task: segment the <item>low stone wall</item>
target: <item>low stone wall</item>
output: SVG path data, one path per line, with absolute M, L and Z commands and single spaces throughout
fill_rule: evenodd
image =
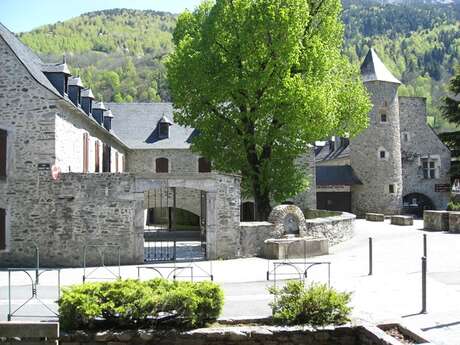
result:
M 301 327 L 248 326 L 224 327 L 200 329 L 182 333 L 171 331 L 160 333 L 141 330 L 137 331 L 105 332 L 94 333 L 78 332 L 68 335 L 62 335 L 60 339 L 60 345 L 122 345 L 126 344 L 141 345 L 197 345 L 201 344 L 214 345 L 283 345 L 287 344 L 302 345 L 308 344 L 321 345 L 396 345 L 401 344 L 377 328 L 361 326 L 355 327 L 340 327 L 317 330 Z
M 276 233 L 275 227 L 273 223 L 267 222 L 241 222 L 240 225 L 240 241 L 239 256 L 244 257 L 251 257 L 258 256 L 262 255 L 263 248 L 265 239 L 274 238 Z
M 319 239 L 326 238 L 329 242 L 329 247 L 350 239 L 354 234 L 354 223 L 356 216 L 352 214 L 344 212 L 337 216 L 325 218 L 309 219 L 307 220 L 303 219 L 302 232 L 303 236 Z M 281 238 L 282 231 L 273 224 L 269 222 L 240 222 L 239 236 L 240 240 L 239 247 L 239 257 L 251 257 L 263 255 L 264 241 L 268 239 L 276 239 Z
M 449 212 L 449 232 L 456 233 L 460 233 L 460 212 Z
M 424 230 L 429 231 L 449 231 L 449 211 L 436 211 L 428 210 L 424 212 Z
M 329 241 L 329 246 L 332 246 L 350 239 L 354 236 L 354 222 L 357 216 L 344 212 L 341 215 L 332 217 L 306 220 L 307 229 L 306 231 L 308 236 L 315 238 L 327 238 Z

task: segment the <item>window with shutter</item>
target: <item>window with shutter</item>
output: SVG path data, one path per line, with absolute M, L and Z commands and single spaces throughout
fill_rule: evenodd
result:
M 99 141 L 96 141 L 95 146 L 95 172 L 99 173 L 100 171 L 100 145 Z
M 111 172 L 111 148 L 109 145 L 105 144 L 104 143 L 103 150 L 103 172 Z
M 164 158 L 159 158 L 157 159 L 156 160 L 156 173 L 168 173 L 169 171 L 168 165 L 169 165 L 168 159 Z
M 5 250 L 6 248 L 6 210 L 4 209 L 0 209 L 0 250 Z
M 7 131 L 0 129 L 0 178 L 6 178 L 7 174 Z
M 89 147 L 89 137 L 88 133 L 84 133 L 83 136 L 83 173 L 88 173 Z
M 211 172 L 211 162 L 205 158 L 204 157 L 200 157 L 198 161 L 199 169 L 199 173 L 207 173 Z

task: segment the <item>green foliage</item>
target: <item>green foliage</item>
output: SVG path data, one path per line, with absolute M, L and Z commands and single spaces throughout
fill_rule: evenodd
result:
M 306 188 L 305 168 L 295 164 L 296 159 L 303 154 L 310 143 L 332 135 L 355 135 L 366 126 L 370 104 L 356 66 L 352 66 L 341 54 L 343 27 L 340 20 L 340 0 L 326 0 L 319 5 L 316 1 L 293 0 L 288 2 L 281 0 L 243 0 L 231 1 L 217 0 L 214 5 L 207 2 L 192 13 L 186 12 L 179 17 L 175 37 L 177 48 L 167 59 L 168 78 L 175 105 L 179 111 L 175 118 L 180 124 L 200 128 L 200 135 L 194 139 L 193 148 L 213 161 L 214 166 L 220 171 L 242 173 L 244 190 L 255 197 L 258 219 L 265 219 L 270 210 L 270 198 L 280 202 Z
M 59 303 L 60 321 L 63 328 L 68 330 L 79 329 L 89 329 L 105 327 L 122 328 L 155 327 L 155 318 L 165 314 L 176 315 L 173 320 L 168 322 L 169 327 L 180 327 L 189 328 L 203 325 L 218 318 L 223 306 L 223 292 L 219 286 L 210 282 L 193 283 L 189 282 L 173 282 L 161 279 L 156 279 L 150 281 L 142 282 L 135 280 L 120 280 L 112 282 L 98 283 L 90 283 L 73 286 L 64 290 Z
M 172 35 L 176 21 L 176 17 L 170 13 L 121 9 L 116 9 L 88 13 L 66 21 L 44 26 L 30 32 L 20 34 L 21 40 L 48 61 L 56 62 L 62 59 L 62 54 L 67 53 L 67 60 L 72 68 L 72 73 L 81 76 L 85 84 L 93 89 L 97 98 L 103 97 L 104 101 L 125 102 L 145 102 L 170 101 L 169 92 L 166 85 L 165 70 L 163 64 L 164 57 L 173 50 Z
M 341 325 L 350 321 L 351 308 L 349 305 L 351 298 L 351 294 L 337 291 L 322 284 L 313 284 L 306 288 L 302 281 L 290 281 L 283 288 L 279 289 L 270 288 L 269 292 L 275 296 L 275 302 L 272 303 L 273 319 L 275 323 L 283 325 L 306 325 L 314 327 L 322 327 L 330 325 Z
M 460 127 L 460 102 L 459 98 L 460 94 L 460 66 L 456 75 L 449 83 L 448 88 L 450 94 L 443 99 L 442 111 L 444 119 Z M 453 157 L 460 157 L 460 132 L 459 130 L 441 134 L 441 137 L 446 144 L 450 149 Z M 451 171 L 451 175 L 454 177 L 460 177 L 460 165 L 456 162 L 456 164 L 452 164 Z
M 454 201 L 450 201 L 448 204 L 447 210 L 450 211 L 460 211 L 460 203 Z
M 97 96 L 109 101 L 124 102 L 171 101 L 163 60 L 173 50 L 178 38 L 199 27 L 199 20 L 192 25 L 183 19 L 173 36 L 177 16 L 161 12 L 118 9 L 88 13 L 73 19 L 42 27 L 20 35 L 22 40 L 47 61 L 55 62 L 61 59 L 63 52 L 67 53 L 69 63 L 75 67 L 72 72 L 81 75 L 86 85 L 90 85 Z M 406 0 L 393 3 L 377 0 L 343 0 L 344 10 L 342 14 L 345 25 L 345 37 L 344 52 L 358 67 L 371 45 L 375 48 L 388 66 L 404 84 L 400 89 L 400 95 L 428 97 L 429 123 L 439 132 L 455 130 L 456 126 L 443 118 L 439 109 L 442 104 L 441 100 L 446 94 L 445 85 L 454 73 L 455 66 L 460 63 L 460 31 L 457 24 L 460 19 L 460 3 L 445 4 Z M 115 72 L 119 78 L 121 87 L 114 87 L 108 84 L 107 71 Z M 124 72 L 126 66 L 132 62 L 135 71 Z M 186 12 L 182 17 L 188 16 L 192 22 L 195 15 Z

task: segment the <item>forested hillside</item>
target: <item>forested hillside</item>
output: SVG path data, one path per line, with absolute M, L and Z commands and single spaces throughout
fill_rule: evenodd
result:
M 86 84 L 91 86 L 98 96 L 108 101 L 122 102 L 170 100 L 163 63 L 165 58 L 173 49 L 172 36 L 176 20 L 176 15 L 160 12 L 116 9 L 89 13 L 67 21 L 46 26 L 20 35 L 21 39 L 47 61 L 59 61 L 65 51 L 75 74 L 81 75 Z M 405 85 L 400 89 L 403 95 L 427 96 L 432 123 L 440 130 L 449 129 L 449 125 L 440 119 L 438 107 L 439 99 L 445 92 L 446 81 L 452 76 L 456 65 L 460 64 L 460 2 L 446 4 L 435 1 L 406 0 L 385 2 L 370 0 L 344 0 L 343 18 L 346 26 L 344 52 L 358 65 L 370 46 L 374 47 L 387 65 Z

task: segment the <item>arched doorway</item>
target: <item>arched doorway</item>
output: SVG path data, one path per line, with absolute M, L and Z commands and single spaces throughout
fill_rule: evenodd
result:
M 410 193 L 403 197 L 403 209 L 404 213 L 410 214 L 414 215 L 418 217 L 423 217 L 424 210 L 434 210 L 435 208 L 434 204 L 429 197 L 423 194 L 419 193 Z

